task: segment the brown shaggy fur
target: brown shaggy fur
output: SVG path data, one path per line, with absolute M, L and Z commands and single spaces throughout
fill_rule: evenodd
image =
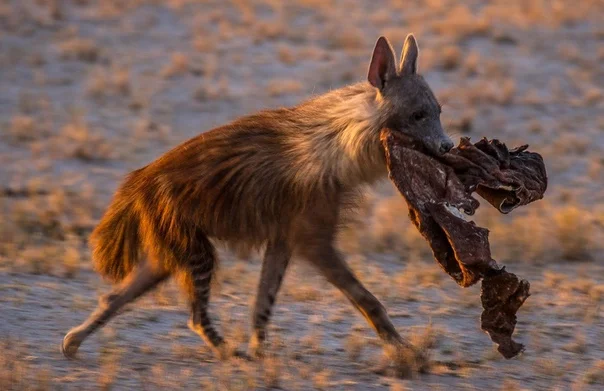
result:
M 260 112 L 200 135 L 178 146 L 147 166 L 130 174 L 117 192 L 110 207 L 91 237 L 93 256 L 97 270 L 103 275 L 119 282 L 136 265 L 141 250 L 163 263 L 169 269 L 178 268 L 180 262 L 196 251 L 210 251 L 210 247 L 203 244 L 209 237 L 224 241 L 231 247 L 247 246 L 256 248 L 279 236 L 285 236 L 295 248 L 295 226 L 306 212 L 321 209 L 337 211 L 351 203 L 360 185 L 372 182 L 385 175 L 385 156 L 379 140 L 379 132 L 382 122 L 377 115 L 380 102 L 375 89 L 368 84 L 362 83 L 315 98 L 296 107 Z

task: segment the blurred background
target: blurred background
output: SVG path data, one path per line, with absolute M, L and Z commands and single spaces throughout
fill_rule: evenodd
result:
M 599 389 L 604 382 L 604 176 L 604 3 L 599 0 L 501 0 L 487 1 L 417 0 L 229 0 L 0 0 L 0 337 L 8 354 L 0 359 L 0 388 L 64 387 L 113 388 L 175 388 L 204 385 L 210 389 L 248 389 L 278 386 L 287 389 L 434 389 L 440 386 L 471 388 L 494 384 L 503 389 Z M 398 326 L 434 353 L 433 374 L 409 380 L 383 378 L 365 369 L 377 350 L 373 333 L 340 296 L 301 264 L 289 275 L 275 320 L 275 345 L 289 348 L 264 363 L 214 363 L 206 347 L 186 330 L 186 309 L 174 286 L 168 285 L 93 338 L 80 363 L 66 362 L 58 352 L 59 341 L 67 329 L 82 320 L 95 305 L 95 294 L 109 289 L 92 271 L 86 241 L 124 174 L 148 163 L 180 142 L 232 119 L 260 109 L 289 105 L 350 83 L 364 81 L 373 46 L 379 35 L 386 35 L 399 55 L 406 34 L 414 32 L 420 47 L 419 68 L 443 105 L 443 125 L 455 141 L 461 136 L 498 138 L 511 147 L 527 143 L 545 158 L 550 183 L 545 199 L 504 216 L 484 205 L 474 219 L 490 230 L 494 258 L 531 282 L 533 294 L 519 314 L 518 336 L 527 343 L 527 354 L 514 362 L 503 362 L 492 352 L 490 340 L 477 329 L 480 306 L 477 289 L 462 290 L 434 265 L 429 248 L 408 221 L 406 204 L 388 181 L 369 191 L 360 220 L 341 233 L 340 246 L 361 278 L 387 304 Z M 247 333 L 249 294 L 257 284 L 258 254 L 239 254 L 250 262 L 237 262 L 226 252 L 215 295 L 221 324 L 240 324 L 226 334 L 243 343 Z

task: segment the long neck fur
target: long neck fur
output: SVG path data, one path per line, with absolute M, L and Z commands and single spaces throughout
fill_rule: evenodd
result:
M 362 83 L 329 92 L 294 107 L 269 110 L 247 116 L 185 142 L 135 174 L 136 184 L 127 184 L 143 195 L 141 202 L 149 202 L 153 205 L 162 205 L 159 220 L 163 226 L 174 227 L 180 226 L 185 216 L 194 216 L 190 220 L 195 228 L 200 223 L 209 236 L 229 241 L 243 241 L 251 245 L 259 245 L 288 231 L 299 215 L 311 210 L 314 214 L 319 207 L 331 212 L 349 206 L 355 194 L 355 188 L 364 183 L 370 183 L 386 174 L 385 155 L 378 138 L 383 122 L 380 113 L 384 111 L 376 90 L 367 83 Z
M 379 140 L 379 133 L 383 123 L 380 113 L 380 100 L 376 90 L 366 82 L 353 85 L 332 91 L 303 103 L 292 110 L 298 126 L 291 138 L 290 150 L 300 168 L 298 172 L 301 180 L 314 181 L 318 180 L 337 181 L 340 186 L 349 189 L 364 183 L 370 183 L 385 175 L 386 169 L 384 153 Z

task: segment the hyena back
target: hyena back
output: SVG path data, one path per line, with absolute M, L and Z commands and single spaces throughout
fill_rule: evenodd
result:
M 136 299 L 173 275 L 177 276 L 188 296 L 191 314 L 188 326 L 198 334 L 221 356 L 227 355 L 227 344 L 213 326 L 207 310 L 211 283 L 217 259 L 211 239 L 225 242 L 231 247 L 266 248 L 253 315 L 253 328 L 250 344 L 251 353 L 260 355 L 266 335 L 266 326 L 290 258 L 295 254 L 312 264 L 349 299 L 375 329 L 382 340 L 395 351 L 411 348 L 396 331 L 383 306 L 357 279 L 333 245 L 345 209 L 352 206 L 360 188 L 386 176 L 385 154 L 379 140 L 380 129 L 387 127 L 411 135 L 435 153 L 447 152 L 453 144 L 443 131 L 440 122 L 440 106 L 423 78 L 417 74 L 418 47 L 413 36 L 409 35 L 405 42 L 400 67 L 396 66 L 393 49 L 383 36 L 377 41 L 369 68 L 368 81 L 329 92 L 294 107 L 259 112 L 197 136 L 170 151 L 149 165 L 131 173 L 122 184 L 90 239 L 96 271 L 119 284 L 112 293 L 102 297 L 98 308 L 83 324 L 71 330 L 64 339 L 62 349 L 67 356 L 73 356 L 84 339 L 103 325 L 126 304 Z

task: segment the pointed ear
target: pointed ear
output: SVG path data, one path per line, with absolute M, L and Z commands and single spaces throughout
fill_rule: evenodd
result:
M 374 49 L 368 73 L 368 81 L 375 87 L 381 90 L 383 89 L 387 81 L 396 76 L 395 54 L 389 42 L 385 37 L 381 36 L 377 41 Z
M 403 75 L 411 75 L 417 73 L 417 64 L 419 53 L 419 49 L 417 43 L 413 34 L 409 34 L 406 38 L 404 45 L 401 59 L 400 72 Z

